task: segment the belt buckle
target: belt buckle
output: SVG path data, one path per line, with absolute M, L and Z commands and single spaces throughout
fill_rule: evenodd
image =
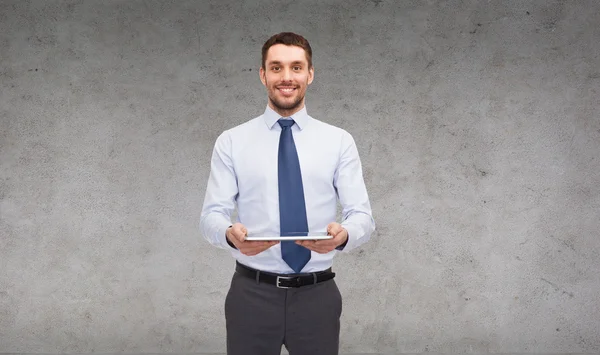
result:
M 287 289 L 292 288 L 292 286 L 281 286 L 280 284 L 280 280 L 283 279 L 290 280 L 294 278 L 292 277 L 280 276 L 278 275 L 276 279 L 276 285 L 278 288 Z

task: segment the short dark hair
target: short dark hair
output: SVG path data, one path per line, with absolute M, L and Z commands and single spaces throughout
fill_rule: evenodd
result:
M 262 48 L 262 68 L 265 68 L 267 53 L 270 47 L 276 44 L 280 44 L 297 46 L 303 48 L 308 62 L 309 68 L 313 67 L 312 66 L 312 50 L 310 45 L 308 41 L 302 36 L 292 32 L 281 32 L 270 37 L 264 44 Z

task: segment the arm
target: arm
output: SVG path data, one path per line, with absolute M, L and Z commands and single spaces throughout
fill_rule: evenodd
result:
M 211 168 L 206 190 L 199 226 L 201 233 L 208 242 L 214 246 L 224 249 L 234 250 L 235 248 L 226 237 L 226 231 L 232 225 L 231 220 L 231 216 L 235 206 L 235 200 L 238 193 L 237 180 L 231 158 L 231 142 L 230 137 L 227 132 L 223 132 L 217 139 L 214 146 L 211 161 Z
M 355 142 L 351 135 L 347 133 L 343 136 L 339 163 L 334 176 L 334 183 L 342 209 L 342 219 L 341 226 L 345 228 L 348 233 L 348 238 L 346 242 L 336 249 L 340 251 L 348 252 L 367 242 L 375 229 L 375 223 L 373 219 L 368 195 L 363 177 L 362 166 Z

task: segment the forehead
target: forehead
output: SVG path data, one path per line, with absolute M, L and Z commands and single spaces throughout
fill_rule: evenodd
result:
M 306 56 L 305 50 L 302 48 L 297 46 L 280 44 L 276 44 L 271 46 L 267 52 L 266 61 L 268 63 L 273 62 L 286 63 L 290 63 L 299 62 L 307 64 L 308 62 Z

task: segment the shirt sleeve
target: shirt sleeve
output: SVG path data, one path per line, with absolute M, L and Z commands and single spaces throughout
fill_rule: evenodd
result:
M 226 236 L 226 230 L 231 224 L 231 216 L 235 207 L 235 203 L 238 193 L 237 181 L 231 155 L 231 139 L 227 130 L 217 138 L 212 152 L 210 173 L 205 194 L 204 204 L 203 204 L 199 226 L 200 231 L 204 238 L 212 245 L 219 248 L 231 250 L 236 250 L 228 242 Z
M 375 230 L 375 225 L 368 195 L 364 181 L 361 162 L 355 142 L 353 138 L 349 133 L 345 132 L 343 136 L 339 163 L 334 176 L 334 183 L 342 209 L 342 220 L 341 224 L 348 232 L 348 239 L 344 246 L 340 247 L 338 250 L 344 252 L 348 252 L 358 247 L 368 241 Z

